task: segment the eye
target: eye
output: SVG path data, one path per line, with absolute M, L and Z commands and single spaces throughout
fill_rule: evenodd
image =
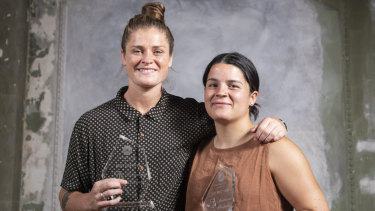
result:
M 229 87 L 231 89 L 237 89 L 241 87 L 235 84 L 230 84 Z
M 206 86 L 210 88 L 216 88 L 217 86 L 217 84 L 215 83 L 207 83 L 207 85 Z
M 136 49 L 132 50 L 132 53 L 135 54 L 141 54 L 142 52 L 142 51 L 138 49 Z
M 156 50 L 155 49 L 154 54 L 159 55 L 163 53 L 163 51 L 161 50 Z

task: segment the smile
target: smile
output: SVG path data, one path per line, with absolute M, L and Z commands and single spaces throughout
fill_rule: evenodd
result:
M 220 102 L 216 102 L 212 103 L 212 105 L 221 106 L 230 106 L 231 104 L 230 103 Z
M 137 69 L 137 71 L 144 72 L 145 73 L 154 72 L 157 70 L 155 69 L 146 68 L 148 69 L 139 68 L 141 69 Z

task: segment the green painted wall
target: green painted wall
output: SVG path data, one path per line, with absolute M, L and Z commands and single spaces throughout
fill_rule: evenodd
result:
M 28 28 L 27 17 L 28 1 L 22 0 L 6 0 L 0 2 L 0 141 L 1 145 L 0 150 L 0 210 L 18 210 L 20 195 L 21 167 L 22 140 L 23 126 L 23 109 L 25 82 L 26 59 L 27 53 L 27 34 Z

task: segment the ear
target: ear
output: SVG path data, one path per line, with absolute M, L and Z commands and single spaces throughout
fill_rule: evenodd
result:
M 255 91 L 250 94 L 249 106 L 254 106 L 256 102 L 258 95 L 258 91 Z
M 173 53 L 172 53 L 169 58 L 168 68 L 169 66 L 169 69 L 172 65 L 173 61 Z
M 125 51 L 124 53 L 123 49 L 121 49 L 121 53 L 122 65 L 125 66 L 126 66 Z

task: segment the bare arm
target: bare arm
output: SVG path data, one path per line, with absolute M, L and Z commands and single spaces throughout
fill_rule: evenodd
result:
M 277 141 L 282 138 L 286 136 L 287 132 L 286 128 L 284 124 L 280 119 L 272 117 L 266 117 L 257 125 L 250 131 L 255 134 L 253 138 L 254 141 L 268 142 Z
M 107 198 L 114 195 L 121 194 L 122 192 L 121 186 L 126 184 L 126 180 L 116 179 L 105 179 L 95 183 L 92 189 L 89 193 L 82 193 L 77 191 L 73 192 L 69 192 L 62 187 L 60 191 L 59 196 L 60 203 L 62 210 L 66 211 L 73 210 L 101 210 L 102 208 L 115 205 L 119 203 L 121 198 L 119 197 L 111 200 L 107 200 Z
M 269 164 L 271 172 L 275 180 L 277 186 L 283 195 L 293 206 L 297 211 L 301 210 L 322 211 L 328 211 L 329 209 L 327 202 L 311 170 L 310 166 L 303 153 L 293 142 L 286 138 L 284 138 L 279 141 L 269 145 Z

